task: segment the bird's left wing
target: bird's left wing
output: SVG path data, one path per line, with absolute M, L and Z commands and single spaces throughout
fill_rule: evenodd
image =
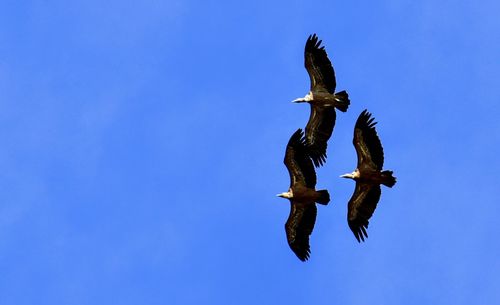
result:
M 309 258 L 310 252 L 309 237 L 313 231 L 317 214 L 317 209 L 315 203 L 309 203 L 305 204 L 291 201 L 291 208 L 289 216 L 285 226 L 288 244 L 292 250 L 301 261 L 305 261 Z
M 334 70 L 323 45 L 322 47 L 321 42 L 315 34 L 309 36 L 306 42 L 304 54 L 305 60 L 305 66 L 310 78 L 310 91 L 319 91 L 326 90 L 333 95 L 336 87 L 336 80 Z
M 373 214 L 376 208 L 381 195 L 381 189 L 379 184 L 371 184 L 356 182 L 355 190 L 348 204 L 348 224 L 351 230 L 354 234 L 358 242 L 363 241 L 365 237 L 368 237 L 366 230 L 368 228 L 369 220 Z

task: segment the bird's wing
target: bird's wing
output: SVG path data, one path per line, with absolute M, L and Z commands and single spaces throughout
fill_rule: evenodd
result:
M 365 237 L 368 237 L 366 230 L 368 227 L 369 221 L 377 206 L 381 193 L 380 185 L 376 184 L 371 184 L 356 182 L 355 190 L 348 204 L 348 224 L 351 230 L 354 234 L 358 242 L 363 241 Z
M 384 158 L 383 148 L 375 128 L 376 123 L 370 113 L 365 109 L 359 116 L 355 125 L 353 143 L 357 152 L 358 162 L 357 169 L 369 168 L 373 170 L 382 170 Z
M 284 162 L 290 174 L 290 187 L 298 184 L 307 186 L 309 188 L 314 188 L 316 184 L 316 175 L 314 167 L 307 150 L 305 138 L 304 138 L 302 129 L 299 128 L 291 137 L 287 145 L 285 155 Z
M 334 107 L 325 107 L 311 104 L 310 117 L 305 129 L 305 133 L 309 151 L 309 154 L 316 167 L 322 166 L 326 159 L 327 142 L 332 134 L 336 119 L 336 113 Z
M 309 258 L 310 252 L 309 237 L 313 231 L 317 213 L 316 205 L 313 202 L 305 204 L 291 201 L 291 208 L 289 217 L 285 225 L 285 229 L 289 246 L 296 255 L 301 261 L 305 261 Z
M 329 93 L 334 94 L 336 83 L 334 70 L 325 50 L 324 46 L 320 46 L 322 41 L 314 34 L 308 37 L 305 47 L 304 57 L 305 55 L 305 67 L 309 75 L 311 84 L 310 89 L 312 91 L 318 91 L 327 90 Z

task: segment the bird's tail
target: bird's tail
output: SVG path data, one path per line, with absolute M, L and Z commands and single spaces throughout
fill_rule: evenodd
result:
M 328 204 L 330 200 L 330 196 L 328 191 L 326 190 L 318 190 L 317 193 L 318 197 L 316 200 L 316 202 L 320 204 L 326 205 Z
M 350 104 L 348 93 L 344 90 L 335 94 L 335 99 L 337 102 L 335 105 L 336 108 L 343 112 L 345 112 L 347 111 Z
M 393 171 L 388 170 L 381 172 L 382 176 L 382 184 L 386 186 L 391 188 L 395 185 L 396 181 L 396 177 L 393 176 Z

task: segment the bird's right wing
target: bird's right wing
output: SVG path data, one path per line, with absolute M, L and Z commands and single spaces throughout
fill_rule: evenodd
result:
M 310 91 L 323 91 L 325 90 L 332 94 L 334 94 L 336 83 L 335 73 L 331 63 L 323 46 L 321 46 L 321 42 L 315 34 L 309 36 L 306 42 L 304 54 L 305 60 L 305 66 L 310 78 Z
M 371 184 L 356 182 L 355 190 L 348 204 L 348 224 L 351 230 L 354 234 L 358 242 L 363 241 L 365 237 L 368 237 L 366 230 L 368 228 L 369 220 L 373 214 L 376 208 L 381 195 L 381 189 L 379 184 Z
M 322 107 L 311 104 L 310 117 L 305 129 L 306 138 L 309 150 L 309 154 L 316 167 L 322 166 L 326 160 L 327 143 L 331 136 L 332 135 L 336 120 L 336 113 L 334 107 Z
M 316 184 L 316 173 L 312 162 L 309 156 L 302 130 L 299 128 L 291 137 L 287 145 L 285 154 L 284 163 L 289 171 L 290 179 L 290 187 L 297 184 L 304 185 L 310 188 L 314 188 Z
M 285 229 L 288 243 L 292 250 L 301 261 L 305 261 L 309 258 L 310 252 L 309 238 L 314 228 L 317 212 L 316 204 L 312 202 L 310 203 L 304 204 L 291 201 L 291 210 L 287 221 L 285 225 Z

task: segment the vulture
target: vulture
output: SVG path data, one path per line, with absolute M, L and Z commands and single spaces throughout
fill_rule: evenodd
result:
M 309 120 L 305 129 L 305 135 L 310 155 L 316 167 L 322 166 L 326 160 L 326 156 L 327 142 L 332 134 L 336 119 L 335 107 L 343 112 L 346 112 L 350 104 L 347 92 L 343 91 L 335 93 L 336 83 L 335 72 L 325 50 L 317 36 L 314 34 L 308 37 L 305 47 L 304 55 L 305 67 L 309 75 L 310 81 L 310 91 L 305 97 L 296 99 L 292 102 L 298 103 L 307 102 L 310 104 L 310 115 Z
M 277 195 L 280 197 L 289 199 L 291 205 L 290 209 L 290 213 L 285 225 L 285 229 L 288 243 L 291 249 L 301 261 L 305 261 L 309 258 L 310 252 L 309 238 L 314 228 L 317 212 L 316 203 L 327 205 L 330 200 L 329 194 L 327 190 L 315 190 L 316 180 L 316 175 L 314 166 L 309 156 L 302 129 L 298 129 L 291 137 L 287 145 L 285 154 L 284 163 L 288 170 L 290 177 L 290 186 L 288 191 Z
M 375 211 L 381 195 L 380 183 L 390 188 L 395 185 L 396 181 L 392 171 L 388 170 L 382 170 L 384 161 L 384 157 L 383 148 L 375 128 L 376 123 L 370 113 L 365 109 L 359 116 L 355 125 L 353 142 L 357 155 L 357 167 L 352 173 L 342 175 L 341 178 L 349 178 L 356 181 L 355 190 L 348 204 L 348 224 L 358 242 L 368 237 L 366 229 L 368 228 L 369 220 Z

